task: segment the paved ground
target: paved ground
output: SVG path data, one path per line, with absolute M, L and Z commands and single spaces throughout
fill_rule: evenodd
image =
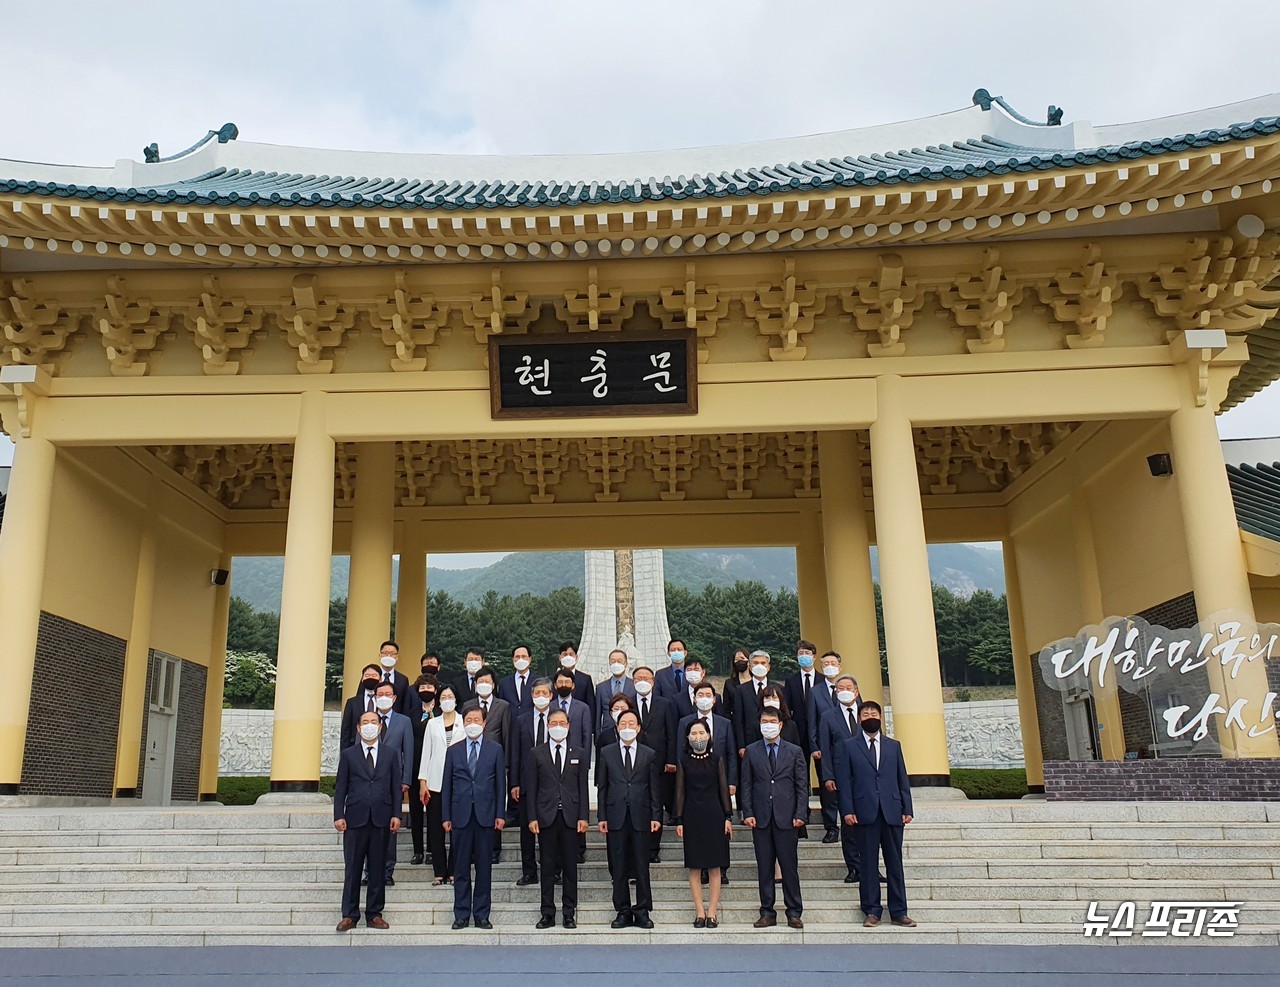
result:
M 268 981 L 275 987 L 366 982 L 382 973 L 394 977 L 418 972 L 466 979 L 483 986 L 499 975 L 518 975 L 520 986 L 587 984 L 625 976 L 635 984 L 696 973 L 699 987 L 741 986 L 744 978 L 785 987 L 803 976 L 805 985 L 858 982 L 879 987 L 925 987 L 937 983 L 986 987 L 992 984 L 1088 987 L 1121 984 L 1153 985 L 1170 979 L 1178 986 L 1221 984 L 1224 974 L 1243 987 L 1276 983 L 1280 949 L 1259 947 L 1112 945 L 1099 946 L 1013 947 L 904 945 L 847 947 L 806 946 L 610 947 L 534 947 L 516 950 L 478 949 L 471 947 L 313 949 L 253 947 L 70 949 L 13 949 L 0 952 L 0 978 L 6 985 L 173 984 L 215 985 Z

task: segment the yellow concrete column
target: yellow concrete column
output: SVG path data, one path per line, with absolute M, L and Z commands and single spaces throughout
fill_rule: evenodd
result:
M 199 793 L 200 801 L 212 801 L 216 799 L 219 775 L 220 749 L 229 611 L 232 588 L 229 581 L 221 586 L 214 587 L 214 605 L 210 638 L 210 647 L 205 700 Z M 217 567 L 224 570 L 231 570 L 232 556 L 225 551 L 218 560 Z
M 427 566 L 425 530 L 420 522 L 410 521 L 404 524 L 399 559 L 395 635 L 402 657 L 400 670 L 413 681 L 418 673 L 420 659 L 426 648 L 426 616 Z
M 897 376 L 879 377 L 877 389 L 877 415 L 870 437 L 875 520 L 894 732 L 903 745 L 908 770 L 915 784 L 950 786 L 950 776 L 937 639 L 915 448 L 903 381 Z
M 141 511 L 138 559 L 131 622 L 126 648 L 116 750 L 115 797 L 132 799 L 138 796 L 140 754 L 143 724 L 148 708 L 146 682 L 149 665 L 156 564 L 156 541 L 152 509 L 148 506 Z
M 271 792 L 318 792 L 320 773 L 333 530 L 335 442 L 327 430 L 324 393 L 311 390 L 302 395 L 290 486 L 276 683 L 271 773 Z
M 1255 617 L 1244 554 L 1213 412 L 1209 406 L 1197 407 L 1189 401 L 1170 417 L 1174 474 L 1180 500 L 1197 611 L 1201 621 L 1227 611 L 1251 622 Z M 1220 665 L 1208 664 L 1211 688 L 1224 697 L 1223 706 L 1229 709 L 1237 699 L 1244 698 L 1256 717 L 1268 691 L 1265 667 L 1260 660 L 1242 665 L 1236 679 L 1229 678 Z M 1280 757 L 1275 730 L 1254 739 L 1236 728 L 1225 730 L 1219 722 L 1219 739 L 1224 757 Z
M 797 588 L 801 635 L 817 644 L 821 652 L 831 646 L 831 616 L 824 560 L 822 519 L 815 511 L 802 517 L 802 536 L 796 545 Z
M 17 437 L 3 526 L 0 530 L 0 624 L 4 639 L 0 657 L 6 688 L 0 691 L 0 794 L 19 794 L 41 609 L 55 460 L 55 446 L 45 438 Z
M 1043 760 L 1035 691 L 1035 678 L 1040 672 L 1028 650 L 1015 545 L 1013 539 L 1004 539 L 1003 558 L 1013 666 L 1021 734 L 1023 744 L 1028 790 L 1037 794 L 1044 791 Z
M 389 443 L 361 443 L 357 450 L 354 505 L 352 515 L 350 575 L 347 601 L 343 693 L 344 697 L 352 695 L 359 680 L 362 666 L 378 660 L 378 647 L 390 635 L 391 578 L 394 544 L 395 444 Z M 415 655 L 406 668 L 418 659 Z
M 884 703 L 865 503 L 861 477 L 861 464 L 856 433 L 852 431 L 823 431 L 818 437 L 821 478 L 822 528 L 828 599 L 835 604 L 830 611 L 832 648 L 843 655 L 843 668 L 857 677 L 863 698 Z
M 1074 482 L 1075 489 L 1070 500 L 1082 621 L 1084 625 L 1098 623 L 1108 616 L 1104 611 L 1089 502 L 1082 479 L 1077 477 Z M 1095 714 L 1099 728 L 1098 749 L 1102 760 L 1123 760 L 1126 746 L 1116 678 L 1111 674 L 1100 688 L 1095 679 L 1091 684 Z

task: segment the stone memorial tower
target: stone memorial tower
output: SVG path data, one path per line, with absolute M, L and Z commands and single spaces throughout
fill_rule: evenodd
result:
M 616 647 L 627 651 L 632 667 L 640 663 L 652 664 L 664 658 L 670 634 L 665 601 L 663 553 L 660 549 L 585 551 L 585 617 L 579 650 L 580 668 L 598 681 L 607 676 L 608 653 Z

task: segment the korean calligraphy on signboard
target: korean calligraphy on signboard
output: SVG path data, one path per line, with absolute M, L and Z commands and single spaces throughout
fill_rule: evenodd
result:
M 489 337 L 490 392 L 493 417 L 574 417 L 621 413 L 637 415 L 695 414 L 697 410 L 697 362 L 695 332 L 670 331 L 657 334 L 633 334 L 586 338 L 578 334 Z

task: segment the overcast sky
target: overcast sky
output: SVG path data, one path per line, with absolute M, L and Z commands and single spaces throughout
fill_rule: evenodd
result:
M 1109 123 L 1150 118 L 1276 92 L 1274 44 L 1280 33 L 1280 4 L 1217 2 L 1209 19 L 1204 2 L 1085 2 L 1054 6 L 1021 2 L 828 4 L 813 9 L 749 0 L 499 2 L 495 0 L 337 2 L 333 0 L 221 0 L 217 3 L 6 1 L 0 19 L 0 60 L 6 79 L 0 157 L 106 166 L 156 140 L 165 155 L 180 150 L 228 120 L 250 141 L 355 149 L 495 153 L 606 152 L 729 143 L 853 128 L 940 113 L 967 106 L 975 88 L 985 87 L 1036 120 L 1050 102 L 1065 108 L 1065 119 Z M 1226 437 L 1280 434 L 1280 387 L 1274 386 L 1219 420 Z M 0 445 L 0 463 L 10 460 L 7 440 Z

